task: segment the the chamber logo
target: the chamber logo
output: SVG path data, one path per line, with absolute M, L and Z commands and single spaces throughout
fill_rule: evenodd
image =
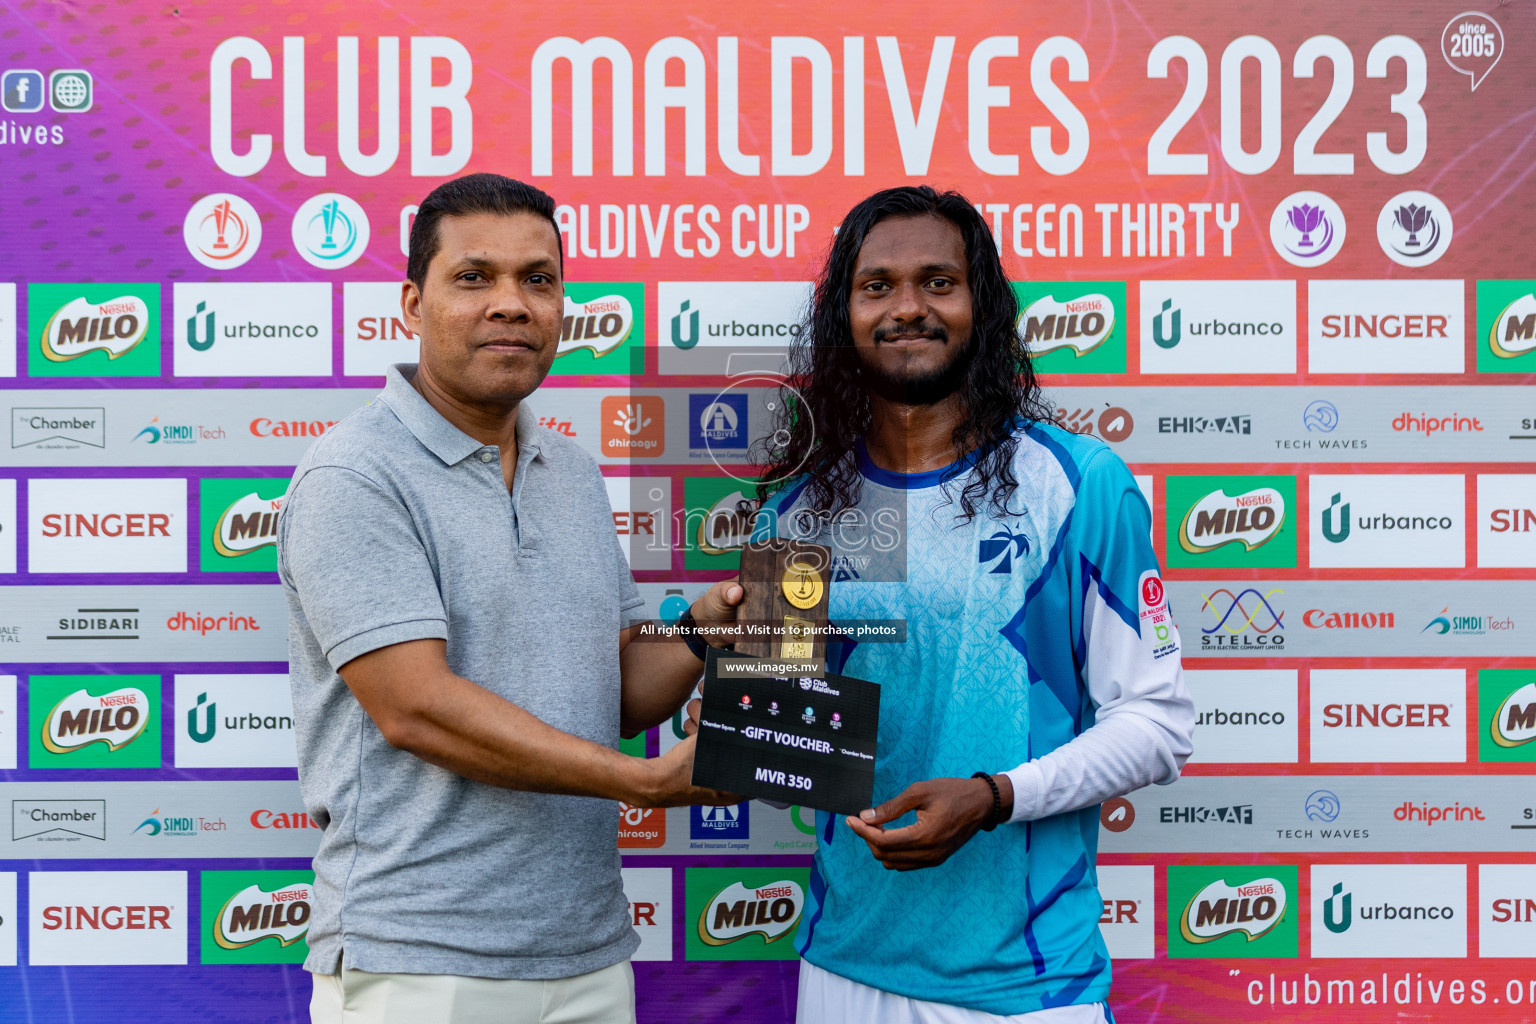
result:
M 131 294 L 119 296 L 105 302 L 93 303 L 79 296 L 59 308 L 47 322 L 41 338 L 43 355 L 52 362 L 67 362 L 93 351 L 105 351 L 113 361 L 128 352 L 146 338 L 151 319 L 149 307 L 143 299 Z
M 42 729 L 42 743 L 48 751 L 55 754 L 65 754 L 94 743 L 104 743 L 108 750 L 115 751 L 129 744 L 143 733 L 150 719 L 148 695 L 137 687 L 124 687 L 96 697 L 83 688 L 64 697 L 46 715 Z
M 1185 907 L 1180 923 L 1180 933 L 1187 942 L 1206 943 L 1230 934 L 1243 934 L 1250 943 L 1266 934 L 1283 920 L 1287 907 L 1287 893 L 1285 885 L 1276 878 L 1267 877 L 1231 886 L 1225 880 L 1217 879 L 1198 891 Z
M 706 945 L 718 946 L 735 942 L 749 935 L 757 934 L 763 936 L 765 942 L 772 943 L 790 934 L 798 923 L 804 904 L 804 894 L 801 886 L 793 880 L 783 879 L 750 888 L 737 881 L 720 891 L 706 903 L 698 921 L 698 936 Z
M 309 926 L 313 884 L 299 881 L 270 892 L 255 884 L 249 885 L 229 898 L 219 910 L 215 922 L 213 937 L 218 946 L 226 950 L 240 949 L 268 939 L 274 940 L 279 947 L 291 946 L 305 937 Z
M 1259 547 L 1274 537 L 1284 524 L 1286 512 L 1284 496 L 1276 488 L 1262 487 L 1233 496 L 1220 489 L 1210 493 L 1194 504 L 1185 515 L 1179 529 L 1179 542 L 1183 550 L 1192 554 L 1207 552 L 1228 544 L 1240 544 L 1249 551 Z

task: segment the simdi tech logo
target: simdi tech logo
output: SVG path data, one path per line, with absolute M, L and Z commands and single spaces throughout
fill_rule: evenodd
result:
M 1297 563 L 1297 532 L 1293 521 L 1296 504 L 1296 478 L 1289 476 L 1170 476 L 1165 480 L 1166 502 L 1165 523 L 1168 566 L 1183 568 L 1295 567 Z
M 1020 308 L 1019 330 L 1037 373 L 1126 373 L 1126 286 L 1124 282 L 1029 282 L 1012 283 Z
M 314 872 L 303 870 L 257 870 L 253 871 L 203 871 L 200 878 L 201 896 L 200 961 L 205 964 L 273 964 L 302 963 L 308 952 L 306 939 L 312 912 Z
M 286 478 L 251 479 L 247 478 L 203 478 L 199 485 L 201 529 L 199 569 L 205 572 L 277 572 L 276 546 L 278 521 L 290 481 Z
M 28 374 L 35 377 L 158 377 L 161 373 L 160 332 L 161 307 L 158 283 L 83 283 L 79 284 L 28 284 Z
M 29 769 L 122 768 L 159 768 L 161 764 L 161 733 L 158 715 L 161 697 L 161 677 L 154 675 L 34 675 L 28 680 Z
M 645 320 L 644 284 L 640 283 L 569 283 L 565 285 L 564 314 L 556 358 L 551 370 L 551 375 L 604 374 L 642 374 L 645 370 L 644 324 Z
M 1265 865 L 1233 866 L 1169 866 L 1167 879 L 1168 933 L 1168 957 L 1173 958 L 1229 959 L 1234 958 L 1297 958 L 1299 951 L 1298 916 L 1294 904 L 1298 888 L 1298 868 L 1294 865 Z
M 1477 330 L 1476 339 L 1476 367 L 1479 372 L 1529 373 L 1536 369 L 1536 280 L 1481 280 L 1476 283 Z
M 685 943 L 687 960 L 797 960 L 794 946 L 795 936 L 803 916 L 809 880 L 809 868 L 691 868 L 686 871 Z
M 1478 761 L 1483 762 L 1536 762 L 1536 669 L 1483 669 L 1478 671 L 1477 685 L 1478 699 Z

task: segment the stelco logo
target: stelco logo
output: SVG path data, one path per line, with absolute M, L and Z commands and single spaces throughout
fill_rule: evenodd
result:
M 1228 496 L 1223 489 L 1211 492 L 1195 503 L 1185 515 L 1179 530 L 1179 543 L 1184 550 L 1193 554 L 1204 553 L 1230 543 L 1240 543 L 1248 550 L 1253 550 L 1273 538 L 1282 527 L 1285 517 L 1284 497 L 1278 490 L 1264 487 L 1235 496 Z
M 240 498 L 222 513 L 216 524 L 213 535 L 214 547 L 221 556 L 238 557 L 277 542 L 277 523 L 285 498 L 266 499 L 253 492 Z
M 1489 345 L 1495 355 L 1502 358 L 1515 358 L 1536 349 L 1536 294 L 1526 293 L 1511 303 L 1495 317 L 1489 335 Z
M 63 699 L 51 709 L 45 718 L 42 731 L 42 741 L 47 750 L 56 754 L 63 754 L 97 742 L 107 743 L 109 750 L 121 749 L 143 733 L 149 719 L 149 699 L 141 689 L 125 687 L 100 696 L 92 696 L 84 689 L 78 690 Z
M 804 903 L 804 895 L 800 885 L 794 881 L 785 880 L 749 890 L 739 882 L 733 883 L 707 902 L 698 921 L 699 938 L 708 945 L 717 946 L 728 944 L 751 934 L 762 934 L 766 942 L 771 943 L 790 933 L 798 922 Z
M 1184 939 L 1192 943 L 1209 942 L 1228 934 L 1244 933 L 1250 942 L 1268 932 L 1283 919 L 1287 904 L 1287 895 L 1283 883 L 1274 878 L 1263 878 L 1231 887 L 1222 880 L 1211 882 L 1196 894 L 1186 907 L 1180 922 L 1180 932 Z
M 590 349 L 595 357 L 602 357 L 615 349 L 630 336 L 634 321 L 632 305 L 625 296 L 614 294 L 578 304 L 565 296 L 561 337 L 557 350 L 557 357 L 582 349 Z
M 1508 748 L 1522 746 L 1536 740 L 1536 684 L 1527 683 L 1512 693 L 1502 701 L 1492 718 L 1491 727 L 1492 739 L 1498 746 Z
M 214 939 L 219 946 L 228 950 L 240 949 L 268 938 L 276 939 L 281 947 L 289 946 L 306 936 L 311 915 L 311 883 L 299 882 L 269 892 L 254 884 L 233 895 L 220 909 L 214 923 Z
M 1023 338 L 1026 348 L 1036 357 L 1062 348 L 1071 348 L 1076 356 L 1084 355 L 1100 346 L 1112 333 L 1116 323 L 1113 301 L 1107 296 L 1095 293 L 1057 303 L 1053 296 L 1045 296 L 1033 302 L 1024 310 L 1021 318 L 1024 322 Z
M 105 350 L 110 359 L 116 359 L 132 349 L 146 337 L 149 324 L 149 309 L 145 300 L 128 294 L 103 303 L 89 303 L 82 297 L 73 300 L 55 312 L 43 331 L 41 340 L 43 353 L 49 361 L 62 362 L 77 358 L 91 351 Z

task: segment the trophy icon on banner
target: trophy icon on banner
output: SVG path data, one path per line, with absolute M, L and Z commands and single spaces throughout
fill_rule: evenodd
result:
M 323 221 L 324 239 L 321 246 L 322 250 L 336 250 L 336 243 L 334 237 L 336 221 L 340 211 L 338 202 L 333 199 L 321 208 L 321 217 Z
M 211 247 L 215 250 L 225 250 L 229 248 L 226 235 L 229 220 L 232 214 L 231 205 L 227 199 L 214 207 L 212 214 L 215 224 L 215 239 Z
M 183 223 L 183 239 L 190 254 L 202 265 L 217 269 L 228 269 L 242 265 L 255 254 L 261 242 L 261 223 L 258 215 L 248 202 L 238 196 L 227 193 L 217 193 L 202 197 L 190 207 Z

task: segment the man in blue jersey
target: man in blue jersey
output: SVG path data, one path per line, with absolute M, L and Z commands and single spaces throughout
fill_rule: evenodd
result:
M 906 620 L 905 643 L 846 642 L 829 648 L 829 669 L 882 684 L 874 808 L 854 818 L 818 813 L 818 846 L 798 942 L 802 957 L 798 1022 L 1086 1024 L 1109 1020 L 1110 964 L 1098 926 L 1102 908 L 1095 871 L 1099 803 L 1149 784 L 1173 782 L 1189 754 L 1195 714 L 1181 674 L 1179 648 L 1150 541 L 1150 509 L 1124 463 L 1101 443 L 1051 424 L 1017 333 L 1018 305 L 984 221 L 962 195 L 908 187 L 880 191 L 845 217 L 817 285 L 809 327 L 797 342 L 776 441 L 766 454 L 759 531 L 829 544 L 833 554 L 830 616 L 834 624 L 876 619 Z

